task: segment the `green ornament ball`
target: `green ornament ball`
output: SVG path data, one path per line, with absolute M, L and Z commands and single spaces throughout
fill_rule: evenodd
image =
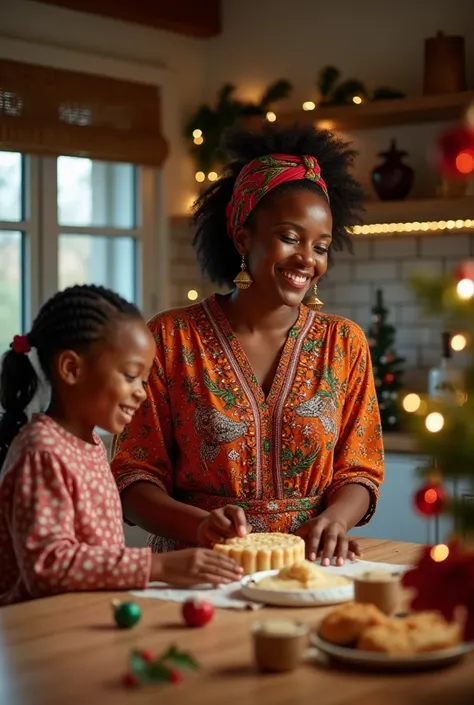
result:
M 117 626 L 122 629 L 129 629 L 136 625 L 140 621 L 142 614 L 141 606 L 134 602 L 122 602 L 114 601 L 112 604 L 114 612 L 114 618 Z

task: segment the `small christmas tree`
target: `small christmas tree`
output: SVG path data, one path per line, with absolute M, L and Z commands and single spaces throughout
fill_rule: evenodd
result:
M 402 403 L 406 411 L 410 412 L 419 448 L 427 457 L 426 465 L 419 471 L 426 477 L 425 484 L 415 493 L 414 502 L 417 511 L 426 516 L 436 516 L 442 513 L 448 513 L 453 516 L 458 539 L 448 539 L 448 543 L 426 548 L 418 566 L 407 574 L 404 581 L 407 587 L 414 588 L 417 594 L 412 605 L 415 610 L 433 609 L 440 610 L 448 618 L 452 618 L 459 607 L 466 613 L 465 640 L 474 640 L 474 551 L 468 546 L 474 535 L 474 500 L 474 261 L 464 263 L 454 277 L 427 277 L 415 279 L 415 288 L 428 313 L 444 319 L 449 329 L 457 332 L 450 339 L 454 350 L 464 350 L 469 354 L 464 377 L 464 388 L 451 397 L 439 398 L 425 398 L 413 393 L 406 395 Z M 448 489 L 443 485 L 443 479 L 451 480 L 454 488 L 462 482 L 462 497 L 450 497 Z
M 395 338 L 395 328 L 387 322 L 388 312 L 384 305 L 383 292 L 379 289 L 376 294 L 376 303 L 372 310 L 372 322 L 368 332 L 368 337 L 381 417 L 382 429 L 393 431 L 398 429 L 400 425 L 400 411 L 398 401 L 400 389 L 402 385 L 403 366 L 404 358 L 397 356 L 394 350 Z

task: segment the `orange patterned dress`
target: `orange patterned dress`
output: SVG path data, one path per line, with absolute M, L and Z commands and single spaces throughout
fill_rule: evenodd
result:
M 382 433 L 368 346 L 363 332 L 356 324 L 339 316 L 316 313 L 301 305 L 297 322 L 289 332 L 271 389 L 267 397 L 257 381 L 245 353 L 214 295 L 197 305 L 158 314 L 148 323 L 157 343 L 157 356 L 148 387 L 148 397 L 118 440 L 112 468 L 120 492 L 137 480 L 152 482 L 175 499 L 208 510 L 235 503 L 243 508 L 254 531 L 292 532 L 323 509 L 333 493 L 346 484 L 359 483 L 367 487 L 371 496 L 370 508 L 360 524 L 367 523 L 374 511 L 384 472 Z M 162 537 L 150 537 L 149 542 L 156 551 L 170 550 L 184 545 Z

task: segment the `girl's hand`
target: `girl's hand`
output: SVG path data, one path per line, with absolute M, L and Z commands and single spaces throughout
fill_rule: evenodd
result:
M 214 586 L 239 581 L 242 577 L 243 569 L 236 565 L 233 560 L 209 549 L 199 548 L 193 548 L 152 555 L 152 564 L 150 581 L 161 581 L 177 585 L 188 586 L 204 583 L 209 583 Z
M 200 523 L 198 530 L 198 543 L 203 546 L 211 547 L 216 543 L 221 543 L 225 538 L 241 537 L 245 536 L 251 531 L 251 527 L 248 525 L 245 514 L 242 508 L 232 505 L 227 506 L 211 511 L 209 515 Z
M 343 565 L 346 559 L 353 560 L 360 555 L 360 549 L 358 543 L 347 535 L 347 527 L 340 521 L 327 517 L 322 514 L 318 517 L 310 520 L 301 525 L 295 533 L 304 539 L 306 543 L 306 553 L 309 560 L 314 561 L 321 554 L 321 565 L 325 566 L 329 565 L 334 557 L 337 565 Z

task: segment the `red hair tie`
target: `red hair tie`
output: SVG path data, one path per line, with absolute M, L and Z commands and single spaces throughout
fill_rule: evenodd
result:
M 30 352 L 31 346 L 27 335 L 15 335 L 11 344 L 10 347 L 14 352 L 21 354 L 26 354 Z

